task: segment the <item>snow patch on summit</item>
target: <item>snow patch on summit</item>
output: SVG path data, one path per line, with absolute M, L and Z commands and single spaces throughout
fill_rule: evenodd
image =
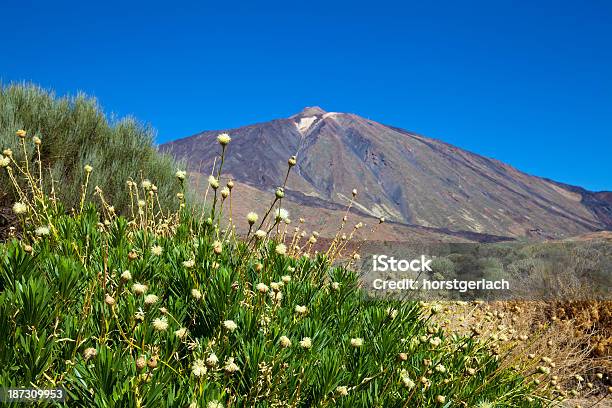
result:
M 312 125 L 317 119 L 317 116 L 312 116 L 310 117 L 302 117 L 299 122 L 294 122 L 299 132 L 303 135 Z
M 341 113 L 335 112 L 329 112 L 325 113 L 322 117 L 324 119 L 331 117 L 333 117 L 338 115 Z

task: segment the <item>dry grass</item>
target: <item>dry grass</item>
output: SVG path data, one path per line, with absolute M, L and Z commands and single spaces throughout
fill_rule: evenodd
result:
M 610 352 L 611 312 L 612 302 L 591 301 L 571 302 L 561 302 L 517 301 L 483 303 L 475 305 L 462 302 L 449 303 L 440 317 L 440 322 L 447 330 L 469 333 L 485 338 L 502 339 L 498 352 L 503 356 L 504 366 L 511 366 L 527 374 L 532 374 L 541 364 L 549 368 L 552 382 L 541 387 L 553 388 L 555 393 L 567 397 L 571 404 L 565 406 L 600 407 L 610 406 L 610 395 L 609 388 L 612 383 L 612 360 Z

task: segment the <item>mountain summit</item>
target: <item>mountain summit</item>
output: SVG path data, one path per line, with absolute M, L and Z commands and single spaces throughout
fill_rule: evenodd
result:
M 320 116 L 325 115 L 323 114 L 328 113 L 318 106 L 315 106 L 311 107 L 305 107 L 302 111 L 297 114 L 292 116 L 291 118 L 299 117 Z
M 230 133 L 232 139 L 223 170 L 236 180 L 249 186 L 254 191 L 271 191 L 283 183 L 288 156 L 297 155 L 298 163 L 288 179 L 287 198 L 306 207 L 337 209 L 347 204 L 353 187 L 359 191 L 355 210 L 365 216 L 384 217 L 399 224 L 414 225 L 512 237 L 535 236 L 547 238 L 561 238 L 612 227 L 612 201 L 609 194 L 596 193 L 526 174 L 502 162 L 475 154 L 440 141 L 370 120 L 351 113 L 327 112 L 314 105 L 290 117 L 224 131 Z M 219 130 L 204 132 L 162 145 L 160 149 L 188 163 L 190 172 L 209 174 L 218 151 L 212 147 Z

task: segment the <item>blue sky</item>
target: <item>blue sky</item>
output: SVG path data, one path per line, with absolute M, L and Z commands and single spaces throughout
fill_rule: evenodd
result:
M 241 2 L 43 2 L 16 1 L 2 3 L 0 78 L 4 83 L 26 80 L 54 89 L 60 94 L 83 91 L 98 98 L 106 111 L 121 116 L 131 114 L 158 129 L 158 143 L 210 129 L 223 129 L 289 116 L 306 106 L 318 105 L 329 111 L 350 112 L 430 136 L 508 163 L 524 171 L 596 190 L 612 190 L 612 1 L 385 1 L 277 1 Z

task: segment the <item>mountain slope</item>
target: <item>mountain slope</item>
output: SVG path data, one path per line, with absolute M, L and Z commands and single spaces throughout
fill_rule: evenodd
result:
M 286 171 L 286 159 L 297 152 L 298 164 L 289 179 L 287 193 L 288 199 L 313 208 L 336 208 L 346 205 L 352 187 L 360 191 L 356 210 L 374 217 L 382 216 L 399 223 L 516 237 L 535 235 L 550 238 L 559 238 L 607 228 L 610 222 L 604 200 L 587 191 L 525 174 L 504 163 L 477 155 L 442 142 L 347 113 L 326 112 L 316 106 L 291 117 L 229 130 L 233 139 L 226 160 L 224 170 L 237 180 L 264 191 L 269 191 L 282 184 Z M 191 171 L 209 174 L 218 151 L 210 143 L 220 131 L 209 131 L 162 145 L 160 149 L 188 162 Z

